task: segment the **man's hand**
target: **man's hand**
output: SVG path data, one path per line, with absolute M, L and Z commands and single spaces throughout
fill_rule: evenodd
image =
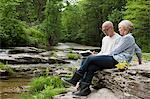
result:
M 91 54 L 94 55 L 95 53 L 95 51 L 91 51 Z
M 90 53 L 93 55 L 96 55 L 98 53 L 94 51 Z

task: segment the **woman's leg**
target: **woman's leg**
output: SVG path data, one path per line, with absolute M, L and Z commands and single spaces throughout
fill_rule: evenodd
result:
M 77 72 L 84 75 L 84 74 L 86 71 L 88 67 L 88 65 L 92 62 L 90 61 L 94 61 L 96 57 L 97 56 L 92 55 L 90 56 L 89 56 L 81 62 L 79 70 Z
M 113 68 L 116 63 L 117 63 L 113 58 L 112 56 L 89 56 L 84 62 L 80 68 L 80 69 L 76 71 L 76 72 L 71 79 L 67 79 L 63 78 L 62 80 L 66 82 L 75 86 L 77 82 L 81 79 L 83 79 L 83 82 L 85 79 L 85 82 L 91 82 L 92 79 L 95 71 L 106 68 Z M 84 79 L 83 77 L 84 75 Z M 94 67 L 95 66 L 97 67 Z
M 90 86 L 91 82 L 95 72 L 99 70 L 106 69 L 115 68 L 115 66 L 118 62 L 114 60 L 112 56 L 97 56 L 91 59 L 90 60 L 90 61 L 87 67 L 86 66 L 86 71 L 84 75 L 82 80 L 81 81 L 79 85 L 80 89 L 79 87 L 80 90 L 78 92 L 74 93 L 75 95 L 84 96 L 85 96 L 91 93 L 89 86 Z
M 108 68 L 112 68 L 113 65 L 114 67 L 114 63 L 118 64 L 117 63 L 113 58 L 112 56 L 103 55 L 99 56 L 91 56 L 93 55 L 90 56 L 86 59 L 84 61 L 81 65 L 78 71 L 77 72 L 84 75 L 84 74 L 87 70 L 88 66 L 93 65 L 99 66 L 99 68 L 103 69 Z
M 82 79 L 86 71 L 86 69 L 88 65 L 93 58 L 95 56 L 89 56 L 88 58 L 84 60 L 81 64 L 81 67 L 79 67 L 84 69 L 78 70 L 74 73 L 74 74 L 71 79 L 63 78 L 62 79 L 63 81 L 71 85 L 76 86 L 77 82 L 79 82 L 80 79 Z
M 95 60 L 91 60 L 91 62 L 87 68 L 86 73 L 85 73 L 83 78 L 82 81 L 84 82 L 91 83 L 93 77 L 95 72 L 99 70 L 108 69 L 115 68 L 115 66 L 118 62 L 115 60 L 114 59 L 112 56 L 98 56 L 93 59 Z

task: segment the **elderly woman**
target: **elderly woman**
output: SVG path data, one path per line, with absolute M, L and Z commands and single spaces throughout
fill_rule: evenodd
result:
M 135 40 L 131 33 L 133 29 L 133 24 L 128 20 L 124 20 L 120 22 L 118 26 L 119 26 L 119 31 L 122 36 L 121 40 L 118 44 L 110 54 L 110 55 L 93 56 L 89 56 L 84 62 L 81 67 L 77 70 L 71 79 L 63 78 L 61 79 L 65 82 L 76 87 L 77 81 L 78 83 L 80 79 L 79 87 L 80 87 L 79 91 L 78 91 L 73 94 L 81 96 L 85 96 L 91 93 L 91 91 L 89 87 L 90 85 L 95 72 L 99 70 L 115 68 L 115 65 L 123 61 L 130 62 L 133 56 L 135 51 L 138 53 L 139 60 L 141 56 L 141 51 L 139 47 L 136 45 Z

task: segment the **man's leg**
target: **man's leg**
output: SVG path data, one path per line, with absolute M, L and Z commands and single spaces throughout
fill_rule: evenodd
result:
M 115 68 L 115 64 L 117 64 L 117 62 L 112 58 L 114 57 L 108 56 L 102 56 L 100 57 L 94 57 L 94 61 L 91 60 L 91 63 L 90 63 L 84 76 L 79 85 L 80 85 L 80 90 L 76 93 L 75 94 L 75 95 L 84 96 L 90 94 L 90 92 L 91 92 L 89 87 L 90 85 L 95 72 L 99 70 L 106 69 Z
M 64 82 L 70 85 L 76 86 L 77 82 L 79 82 L 80 78 L 81 80 L 84 75 L 88 66 L 88 65 L 93 58 L 95 56 L 90 56 L 84 60 L 82 64 L 81 62 L 81 66 L 80 69 L 76 71 L 71 79 L 63 78 L 62 79 Z
M 93 77 L 95 72 L 99 70 L 107 69 L 111 69 L 116 67 L 115 66 L 118 62 L 115 60 L 114 59 L 112 56 L 103 56 L 99 57 L 95 57 L 93 62 L 92 60 L 90 65 L 89 63 L 89 65 L 85 74 L 82 81 L 84 81 L 90 83 L 91 83 Z
M 84 75 L 84 74 L 86 71 L 88 67 L 92 60 L 93 61 L 94 61 L 96 57 L 97 56 L 92 55 L 90 56 L 89 56 L 85 59 L 83 60 L 79 69 L 77 72 Z

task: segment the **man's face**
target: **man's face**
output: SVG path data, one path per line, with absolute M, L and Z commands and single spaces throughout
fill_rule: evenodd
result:
M 102 26 L 102 30 L 104 34 L 108 36 L 109 35 L 109 31 L 110 27 L 104 26 Z

